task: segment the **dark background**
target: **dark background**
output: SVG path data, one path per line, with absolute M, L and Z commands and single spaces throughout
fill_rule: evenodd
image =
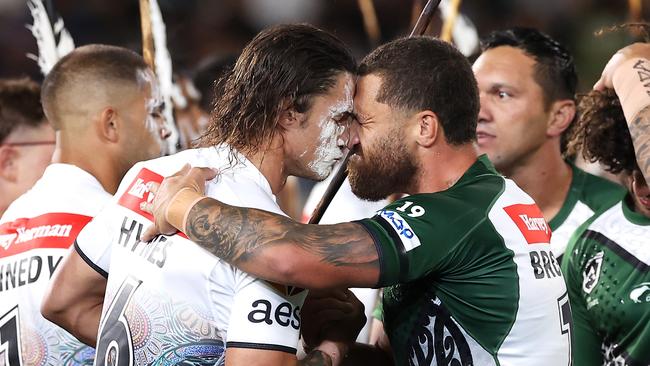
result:
M 259 30 L 271 24 L 291 22 L 308 22 L 335 33 L 353 48 L 358 57 L 365 55 L 372 47 L 365 33 L 357 0 L 158 0 L 167 26 L 168 45 L 173 58 L 175 72 L 187 72 L 207 58 L 238 53 L 246 42 Z M 635 39 L 630 32 L 621 32 L 596 38 L 593 32 L 601 28 L 632 20 L 628 0 L 464 0 L 460 10 L 473 21 L 481 36 L 492 30 L 518 25 L 538 27 L 566 45 L 574 54 L 581 79 L 580 89 L 585 90 L 595 81 L 605 62 L 614 51 Z M 138 0 L 50 0 L 70 31 L 77 46 L 92 43 L 104 43 L 124 46 L 137 51 L 141 50 Z M 27 53 L 37 53 L 35 41 L 25 25 L 33 23 L 24 0 L 0 0 L 0 77 L 30 76 L 38 80 L 41 76 L 35 62 L 26 58 Z M 383 42 L 409 33 L 412 14 L 413 0 L 374 0 Z M 429 33 L 436 35 L 440 32 L 441 22 L 437 16 L 429 28 Z M 642 0 L 641 20 L 650 14 L 650 0 Z

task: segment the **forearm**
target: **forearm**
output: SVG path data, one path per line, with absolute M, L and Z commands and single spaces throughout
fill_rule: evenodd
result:
M 647 79 L 650 74 L 650 61 L 643 58 L 635 58 L 629 60 L 620 66 L 616 72 L 613 79 L 613 84 L 622 106 L 629 128 L 635 150 L 635 155 L 640 169 L 646 180 L 650 182 L 650 84 Z
M 353 223 L 320 226 L 301 224 L 283 216 L 260 210 L 231 206 L 209 198 L 197 200 L 191 197 L 180 203 L 172 203 L 168 210 L 169 221 L 176 227 L 180 226 L 190 239 L 213 254 L 251 274 L 268 280 L 310 288 L 319 288 L 356 285 L 369 287 L 377 283 L 379 272 L 378 255 L 372 238 L 360 225 Z M 174 217 L 182 217 L 182 224 L 174 223 Z M 187 202 L 192 202 L 189 208 Z

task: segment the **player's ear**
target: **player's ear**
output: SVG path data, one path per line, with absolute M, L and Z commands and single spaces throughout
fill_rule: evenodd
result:
M 19 165 L 17 161 L 19 154 L 18 150 L 12 146 L 4 145 L 0 145 L 0 178 L 6 181 L 14 182 L 17 180 L 18 174 Z
M 305 114 L 297 112 L 293 107 L 288 109 L 284 110 L 280 113 L 278 124 L 284 129 L 282 130 L 287 130 L 299 127 L 301 127 L 305 119 Z
M 560 100 L 553 102 L 550 108 L 549 121 L 546 134 L 552 137 L 559 136 L 569 127 L 576 114 L 576 108 L 575 101 L 568 99 Z
M 415 114 L 415 124 L 414 129 L 416 132 L 416 143 L 423 147 L 429 147 L 433 145 L 438 137 L 439 129 L 439 121 L 437 115 L 433 112 L 429 110 L 425 110 Z
M 280 112 L 278 116 L 278 123 L 283 130 L 287 130 L 299 127 L 301 127 L 306 118 L 305 114 L 297 111 L 294 104 L 289 101 L 285 99 L 282 104 Z
M 117 112 L 114 108 L 109 106 L 103 109 L 97 117 L 96 124 L 96 128 L 99 136 L 101 140 L 109 142 L 114 143 L 118 142 L 120 137 L 120 127 L 123 122 Z

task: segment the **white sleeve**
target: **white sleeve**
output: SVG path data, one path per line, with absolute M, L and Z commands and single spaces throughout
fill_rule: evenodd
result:
M 92 268 L 104 277 L 108 277 L 110 266 L 111 240 L 110 236 L 111 232 L 109 224 L 111 216 L 112 205 L 108 205 L 84 227 L 77 237 L 74 245 L 75 249 L 81 258 Z
M 237 281 L 228 329 L 226 347 L 248 348 L 281 351 L 295 354 L 299 338 L 300 324 L 300 312 L 307 294 L 306 290 L 284 285 L 274 285 L 252 277 L 238 270 Z

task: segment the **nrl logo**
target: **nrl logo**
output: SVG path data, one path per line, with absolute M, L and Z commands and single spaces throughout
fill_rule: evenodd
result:
M 602 250 L 593 257 L 587 261 L 585 268 L 583 272 L 583 281 L 582 288 L 584 292 L 588 294 L 592 292 L 598 282 L 601 270 L 601 268 L 604 254 Z
M 645 282 L 638 285 L 631 291 L 629 296 L 631 300 L 635 303 L 650 302 L 650 282 Z

